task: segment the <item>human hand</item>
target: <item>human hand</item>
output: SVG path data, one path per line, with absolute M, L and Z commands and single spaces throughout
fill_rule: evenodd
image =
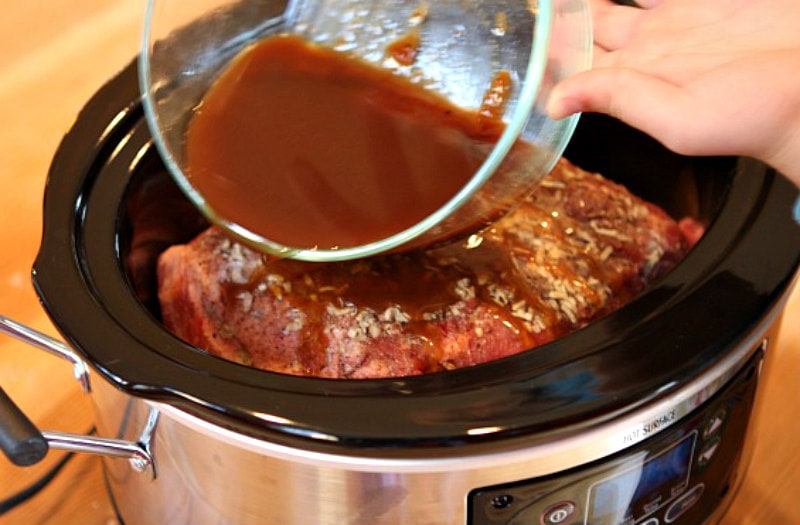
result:
M 556 86 L 548 102 L 548 111 L 554 119 L 581 111 L 607 113 L 651 135 L 676 152 L 689 155 L 745 155 L 760 159 L 776 168 L 800 186 L 800 0 L 640 0 L 641 8 L 618 5 L 609 0 L 591 0 L 595 29 L 595 61 L 592 69 L 566 79 Z

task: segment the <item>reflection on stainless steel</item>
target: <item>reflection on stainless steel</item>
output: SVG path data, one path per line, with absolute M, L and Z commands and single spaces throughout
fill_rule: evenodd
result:
M 356 452 L 337 454 L 283 446 L 216 425 L 172 406 L 133 399 L 104 383 L 97 387 L 93 399 L 100 404 L 97 413 L 127 423 L 126 437 L 131 439 L 155 408 L 162 414 L 153 436 L 152 450 L 159 467 L 159 476 L 153 483 L 143 483 L 110 460 L 105 460 L 113 497 L 127 523 L 144 524 L 166 520 L 200 525 L 215 523 L 259 524 L 310 523 L 317 525 L 459 525 L 467 522 L 466 495 L 476 488 L 548 475 L 602 458 L 631 446 L 629 432 L 671 411 L 685 417 L 721 389 L 751 355 L 754 347 L 765 347 L 771 319 L 735 352 L 685 387 L 679 395 L 603 425 L 548 442 L 540 438 L 480 453 L 469 449 L 450 451 L 438 457 L 412 458 L 370 457 Z M 666 424 L 648 433 L 649 438 L 672 426 Z M 262 502 L 266 490 L 274 504 L 265 506 Z M 130 415 L 122 414 L 130 402 Z M 113 429 L 101 429 L 102 433 L 113 433 Z

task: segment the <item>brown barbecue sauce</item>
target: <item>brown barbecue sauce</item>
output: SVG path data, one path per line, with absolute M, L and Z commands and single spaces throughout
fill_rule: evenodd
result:
M 186 136 L 187 176 L 217 214 L 264 237 L 289 246 L 326 249 L 356 246 L 391 236 L 419 222 L 453 197 L 476 172 L 505 127 L 499 117 L 511 83 L 505 76 L 492 85 L 482 108 L 471 111 L 455 106 L 446 99 L 394 73 L 333 50 L 308 43 L 295 36 L 275 36 L 259 42 L 238 56 L 211 88 L 193 115 Z

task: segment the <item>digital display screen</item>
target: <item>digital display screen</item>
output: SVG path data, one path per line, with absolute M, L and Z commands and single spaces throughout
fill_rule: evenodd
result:
M 632 525 L 641 519 L 657 510 L 680 494 L 687 486 L 696 438 L 696 433 L 692 433 L 670 448 L 653 457 L 649 458 L 640 465 L 629 468 L 591 487 L 589 497 L 589 507 L 587 525 Z

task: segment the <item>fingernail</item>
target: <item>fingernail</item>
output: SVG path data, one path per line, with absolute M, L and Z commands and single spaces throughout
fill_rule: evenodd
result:
M 551 99 L 548 104 L 547 111 L 550 117 L 554 119 L 560 119 L 565 118 L 580 111 L 580 105 L 575 99 L 569 98 L 563 98 L 559 99 Z

